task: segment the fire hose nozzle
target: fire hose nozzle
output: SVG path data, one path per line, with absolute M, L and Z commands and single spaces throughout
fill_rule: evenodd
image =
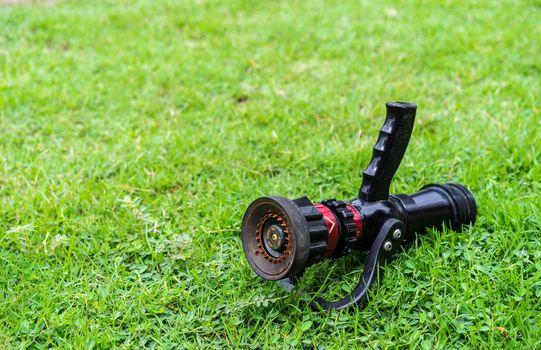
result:
M 389 195 L 390 183 L 399 166 L 407 148 L 413 129 L 416 111 L 416 104 L 402 102 L 388 102 L 387 115 L 374 148 L 370 163 L 363 173 L 363 180 L 357 197 L 348 201 L 329 199 L 313 204 L 306 196 L 293 200 L 277 196 L 261 197 L 251 203 L 244 216 L 242 226 L 242 242 L 245 255 L 252 269 L 261 277 L 268 280 L 277 280 L 289 290 L 295 289 L 294 280 L 300 276 L 305 268 L 327 258 L 336 258 L 347 254 L 353 250 L 369 250 L 363 274 L 354 290 L 348 295 L 338 301 L 328 301 L 314 297 L 311 306 L 316 309 L 342 309 L 365 302 L 369 298 L 368 291 L 376 285 L 383 272 L 381 268 L 397 253 L 414 240 L 417 234 L 423 233 L 429 228 L 449 227 L 459 232 L 465 225 L 474 225 L 477 213 L 477 207 L 473 195 L 465 186 L 457 184 L 434 184 L 426 186 L 413 195 Z

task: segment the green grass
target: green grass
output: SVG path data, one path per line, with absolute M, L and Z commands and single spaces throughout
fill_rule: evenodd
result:
M 0 348 L 199 348 L 203 347 L 258 348 L 541 348 L 541 111 L 541 3 L 537 1 L 385 1 L 110 1 L 3 4 L 0 12 Z M 418 103 L 417 121 L 410 147 L 392 185 L 392 192 L 412 193 L 427 183 L 455 181 L 465 184 L 475 193 L 480 212 L 476 226 L 461 233 L 431 231 L 388 266 L 384 282 L 367 306 L 350 313 L 312 313 L 297 297 L 286 294 L 277 285 L 257 278 L 244 259 L 240 242 L 240 224 L 245 207 L 257 196 L 272 194 L 316 199 L 355 197 L 360 181 L 359 170 L 367 164 L 384 115 L 384 101 L 407 100 Z M 358 277 L 360 267 L 347 274 L 361 254 L 308 271 L 302 285 L 314 292 L 329 273 L 334 283 L 325 290 L 347 289 Z

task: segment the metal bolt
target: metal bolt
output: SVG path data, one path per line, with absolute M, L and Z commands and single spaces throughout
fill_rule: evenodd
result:
M 400 229 L 396 229 L 393 233 L 392 235 L 393 239 L 400 239 L 402 235 L 402 231 Z
M 280 250 L 284 248 L 285 244 L 285 234 L 283 230 L 278 224 L 273 224 L 265 230 L 265 241 L 266 245 L 272 249 L 276 250 Z
M 384 250 L 387 251 L 391 251 L 393 247 L 392 243 L 390 241 L 386 241 L 383 246 Z

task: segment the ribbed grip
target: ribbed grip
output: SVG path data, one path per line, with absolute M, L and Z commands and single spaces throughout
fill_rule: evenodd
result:
M 293 201 L 298 207 L 303 216 L 306 221 L 310 240 L 309 255 L 305 267 L 307 267 L 319 261 L 323 260 L 328 249 L 327 241 L 328 233 L 326 224 L 322 214 L 315 208 L 310 200 L 306 196 L 293 200 Z
M 388 200 L 390 183 L 401 162 L 408 145 L 414 124 L 416 111 L 416 105 L 412 103 L 402 102 L 389 102 L 386 104 L 387 112 L 386 119 L 384 124 L 380 130 L 379 137 L 373 149 L 373 153 L 371 161 L 369 165 L 363 173 L 363 181 L 358 196 L 361 200 L 368 201 Z

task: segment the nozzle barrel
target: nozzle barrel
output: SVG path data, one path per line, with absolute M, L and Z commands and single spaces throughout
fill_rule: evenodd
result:
M 433 184 L 423 187 L 421 191 L 412 195 L 391 195 L 390 199 L 395 205 L 399 211 L 409 233 L 423 233 L 427 229 L 432 227 L 437 228 L 447 224 L 455 231 L 461 231 L 464 225 L 474 224 L 476 216 L 476 205 L 475 200 L 471 192 L 464 186 L 457 184 Z

